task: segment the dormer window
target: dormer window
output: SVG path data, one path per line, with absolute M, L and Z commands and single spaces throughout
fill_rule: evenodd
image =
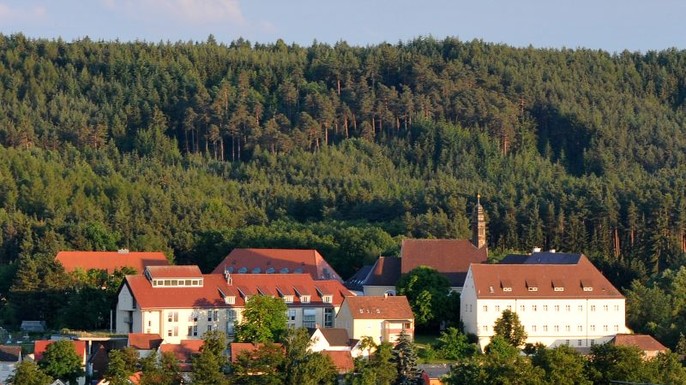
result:
M 508 280 L 502 280 L 501 283 L 502 290 L 505 292 L 511 292 L 512 290 L 512 285 L 510 281 Z
M 226 296 L 224 299 L 226 304 L 234 305 L 235 303 L 235 296 Z
M 310 295 L 302 295 L 300 298 L 301 303 L 310 303 Z
M 283 298 L 284 302 L 287 303 L 293 303 L 294 297 L 293 295 L 284 295 Z
M 324 295 L 322 298 L 323 302 L 326 303 L 332 303 L 332 299 L 333 299 L 331 295 Z
M 528 291 L 533 292 L 539 291 L 538 290 L 538 288 L 534 286 L 528 286 Z
M 553 288 L 554 292 L 564 292 L 564 284 L 559 280 L 553 280 L 552 283 Z
M 592 283 L 590 280 L 586 280 L 582 279 L 580 283 L 584 292 L 589 292 L 593 291 L 593 288 Z
M 538 291 L 538 287 L 537 282 L 533 279 L 527 279 L 526 282 L 526 286 L 529 292 L 536 292 Z

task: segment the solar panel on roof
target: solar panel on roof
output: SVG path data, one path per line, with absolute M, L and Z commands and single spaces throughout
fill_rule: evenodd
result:
M 272 274 L 275 273 L 276 270 L 272 267 L 268 267 L 270 268 L 266 269 L 266 273 L 268 274 Z
M 287 268 L 281 268 L 279 272 L 283 274 L 285 274 L 289 273 L 289 269 Z
M 261 272 L 261 268 L 259 267 L 255 267 L 254 269 L 253 267 L 252 273 L 255 274 L 259 274 Z
M 238 273 L 242 274 L 247 273 L 248 269 L 247 267 L 242 267 L 238 269 Z

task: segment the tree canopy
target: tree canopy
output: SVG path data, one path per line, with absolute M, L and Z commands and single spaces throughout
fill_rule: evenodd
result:
M 235 338 L 237 342 L 250 342 L 255 343 L 276 342 L 280 341 L 286 331 L 287 323 L 287 315 L 286 317 L 287 306 L 281 298 L 264 295 L 254 295 L 249 298 L 242 313 L 242 321 L 236 325 Z

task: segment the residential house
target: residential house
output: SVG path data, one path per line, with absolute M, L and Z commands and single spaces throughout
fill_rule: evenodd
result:
M 618 346 L 634 346 L 639 348 L 644 354 L 645 359 L 649 360 L 655 357 L 659 354 L 668 352 L 669 349 L 667 348 L 654 338 L 652 336 L 643 334 L 618 334 L 609 342 Z
M 363 295 L 395 295 L 396 284 L 401 276 L 407 274 L 417 267 L 424 266 L 432 268 L 447 278 L 453 291 L 461 292 L 469 266 L 473 263 L 485 263 L 488 257 L 488 252 L 486 240 L 486 222 L 484 210 L 478 199 L 472 214 L 472 239 L 406 239 L 402 241 L 399 259 L 395 257 L 380 257 L 369 271 L 365 278 L 357 277 L 356 281 L 348 281 L 347 287 L 353 290 L 362 285 Z M 361 285 L 357 281 L 362 281 Z
M 61 251 L 57 253 L 56 259 L 64 268 L 66 272 L 72 272 L 78 269 L 85 271 L 93 269 L 99 270 L 103 270 L 111 274 L 117 269 L 125 267 L 131 268 L 140 274 L 148 266 L 166 266 L 170 263 L 162 252 L 132 252 L 125 249 L 117 251 Z
M 281 298 L 287 305 L 288 325 L 294 327 L 333 327 L 335 316 L 345 296 L 352 295 L 338 280 L 314 280 L 311 275 L 303 273 L 285 274 L 202 274 L 197 266 L 148 266 L 143 275 L 131 275 L 126 277 L 119 291 L 116 309 L 116 333 L 158 333 L 168 343 L 176 343 L 185 339 L 200 339 L 206 331 L 217 329 L 225 331 L 230 338 L 234 333 L 234 324 L 242 320 L 242 312 L 248 299 L 255 295 L 265 295 Z
M 17 365 L 21 362 L 22 358 L 21 346 L 16 346 L 0 345 L 0 384 L 5 384 L 8 378 L 14 374 L 15 369 Z
M 403 329 L 413 338 L 414 332 L 414 317 L 406 296 L 356 296 L 346 297 L 336 317 L 336 327 L 346 329 L 349 335 L 354 339 L 359 340 L 365 337 L 371 337 L 376 344 L 383 342 L 395 342 Z
M 339 351 L 349 352 L 352 358 L 364 356 L 369 352 L 360 348 L 360 341 L 356 339 L 350 339 L 347 330 L 343 328 L 324 328 L 318 327 L 308 329 L 312 343 L 310 350 L 314 352 Z
M 87 358 L 87 345 L 86 341 L 74 340 L 69 340 L 81 360 L 81 366 L 85 373 L 86 368 Z M 35 362 L 37 363 L 41 361 L 46 350 L 49 345 L 57 341 L 58 340 L 35 340 L 34 343 L 34 350 L 33 357 Z M 83 385 L 85 382 L 85 375 L 77 380 L 78 384 Z
M 148 334 L 144 333 L 128 333 L 128 342 L 127 346 L 135 349 L 138 353 L 140 358 L 144 358 L 157 351 L 164 340 L 159 334 L 155 333 Z
M 160 345 L 159 350 L 160 354 L 171 352 L 179 363 L 180 372 L 192 372 L 192 365 L 193 357 L 199 355 L 204 342 L 203 340 L 193 339 L 191 340 L 181 340 L 177 343 L 164 343 Z
M 343 282 L 339 276 L 320 254 L 317 250 L 309 249 L 271 249 L 249 248 L 235 248 L 217 266 L 211 273 L 216 274 L 245 274 L 249 273 L 256 274 L 272 274 L 307 273 L 315 280 L 337 280 Z
M 443 385 L 444 378 L 450 373 L 450 364 L 420 364 L 417 368 L 421 371 L 422 385 Z
M 340 377 L 349 373 L 354 371 L 354 360 L 352 356 L 350 351 L 324 350 L 320 352 L 320 353 L 326 356 L 330 357 Z
M 598 343 L 605 343 L 617 334 L 626 332 L 625 321 L 625 299 L 622 295 L 583 254 L 569 254 L 549 252 L 536 252 L 516 263 L 496 264 L 471 264 L 461 296 L 460 318 L 464 325 L 465 332 L 476 334 L 482 351 L 494 334 L 494 324 L 506 309 L 515 312 L 528 335 L 527 343 L 541 343 L 547 346 L 567 345 L 582 350 Z

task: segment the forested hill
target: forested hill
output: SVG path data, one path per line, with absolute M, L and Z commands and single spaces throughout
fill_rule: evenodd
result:
M 536 246 L 586 254 L 598 261 L 617 284 L 626 288 L 633 277 L 643 279 L 686 261 L 686 51 L 611 54 L 593 50 L 522 49 L 482 42 L 420 38 L 402 43 L 363 47 L 314 43 L 310 48 L 282 43 L 255 45 L 241 39 L 225 46 L 214 41 L 167 43 L 30 40 L 21 35 L 0 36 L 0 214 L 2 262 L 51 256 L 59 249 L 101 249 L 164 250 L 180 263 L 198 263 L 207 271 L 233 247 L 317 247 L 345 277 L 380 254 L 396 254 L 399 237 L 468 237 L 468 216 L 479 192 L 488 215 L 489 248 L 494 256 L 512 250 L 527 251 Z

